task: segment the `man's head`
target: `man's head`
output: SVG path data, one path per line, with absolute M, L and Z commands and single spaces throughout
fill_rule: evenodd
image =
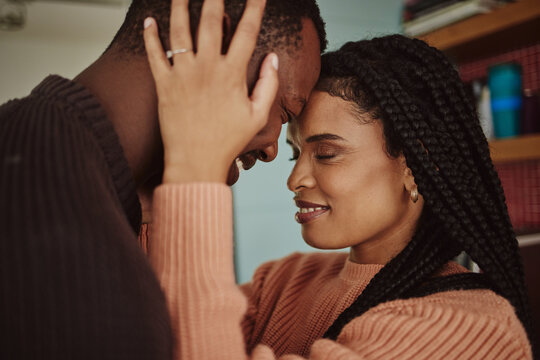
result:
M 267 2 L 256 49 L 252 57 L 248 71 L 248 85 L 251 90 L 258 77 L 259 66 L 268 52 L 276 52 L 281 60 L 279 74 L 280 86 L 266 126 L 252 140 L 240 155 L 246 169 L 254 165 L 256 160 L 271 161 L 277 156 L 277 141 L 281 127 L 291 116 L 297 116 L 302 110 L 306 101 L 318 78 L 320 70 L 320 53 L 324 51 L 327 43 L 324 23 L 320 16 L 319 9 L 314 0 L 267 0 Z M 143 22 L 146 17 L 153 16 L 159 24 L 160 36 L 164 48 L 169 49 L 169 32 L 170 0 L 133 0 L 123 24 L 113 41 L 109 49 L 122 56 L 146 56 L 143 40 Z M 225 0 L 224 39 L 224 49 L 225 51 L 242 15 L 246 0 Z M 192 34 L 196 34 L 203 0 L 190 0 L 190 22 Z M 228 183 L 233 184 L 238 179 L 238 169 L 232 165 Z

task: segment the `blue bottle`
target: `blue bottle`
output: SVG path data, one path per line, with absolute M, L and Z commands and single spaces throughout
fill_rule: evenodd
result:
M 522 67 L 517 63 L 504 63 L 491 66 L 488 70 L 488 81 L 491 97 L 491 106 L 493 118 L 495 137 L 500 138 L 513 137 L 519 135 L 521 111 L 522 107 Z

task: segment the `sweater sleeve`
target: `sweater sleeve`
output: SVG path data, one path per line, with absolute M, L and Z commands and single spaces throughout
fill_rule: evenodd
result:
M 172 349 L 166 304 L 158 282 L 145 256 L 138 248 L 135 234 L 116 195 L 102 151 L 83 126 L 67 114 L 65 109 L 45 101 L 36 100 L 31 103 L 13 103 L 1 109 L 0 121 L 0 277 L 2 284 L 0 299 L 0 359 L 155 359 L 168 358 Z
M 232 192 L 227 186 L 219 184 L 187 184 L 185 185 L 163 185 L 156 189 L 154 196 L 153 227 L 153 236 L 149 251 L 150 260 L 166 293 L 174 336 L 178 342 L 175 351 L 175 359 L 244 359 L 246 355 L 241 323 L 242 318 L 247 308 L 247 301 L 235 282 L 233 263 L 232 220 Z
M 150 258 L 165 290 L 177 343 L 174 359 L 276 359 L 271 349 L 258 344 L 248 356 L 241 322 L 247 310 L 247 302 L 243 292 L 235 283 L 233 267 L 232 218 L 232 194 L 227 186 L 219 184 L 186 184 L 182 185 L 163 185 L 156 190 L 154 197 L 154 234 L 150 249 Z M 319 360 L 332 359 L 502 359 L 531 359 L 530 351 L 507 322 L 494 321 L 488 317 L 457 311 L 450 311 L 439 304 L 425 304 L 416 300 L 409 303 L 393 302 L 371 310 L 346 326 L 337 341 L 322 339 L 315 342 L 310 350 L 310 358 Z M 279 359 L 298 360 L 303 358 L 293 355 L 285 355 Z M 253 297 L 253 287 L 250 292 Z

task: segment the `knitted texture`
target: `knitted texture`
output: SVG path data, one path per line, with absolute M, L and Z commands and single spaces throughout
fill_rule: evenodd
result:
M 141 220 L 141 211 L 131 172 L 113 127 L 99 103 L 90 92 L 77 83 L 55 76 L 46 78 L 27 98 L 12 101 L 0 107 L 0 205 L 0 359 L 169 359 L 172 352 L 172 340 L 165 300 L 147 259 L 137 245 L 136 236 Z
M 304 358 L 321 359 L 533 359 L 526 333 L 508 301 L 488 290 L 451 291 L 413 299 L 392 301 L 378 305 L 346 325 L 336 341 L 320 338 L 339 314 L 351 304 L 383 266 L 355 264 L 347 260 L 347 254 L 294 254 L 281 260 L 264 264 L 255 274 L 252 283 L 239 287 L 234 282 L 232 231 L 232 196 L 229 188 L 219 184 L 185 184 L 181 185 L 162 185 L 154 193 L 154 223 L 149 245 L 151 261 L 166 292 L 177 343 L 175 359 L 276 359 L 300 359 Z M 465 269 L 449 262 L 437 275 L 461 274 Z

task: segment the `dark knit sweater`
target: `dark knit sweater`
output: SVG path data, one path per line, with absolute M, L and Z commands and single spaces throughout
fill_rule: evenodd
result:
M 131 171 L 112 125 L 95 97 L 81 85 L 57 76 L 49 76 L 24 99 L 11 101 L 0 107 L 0 359 L 169 359 L 172 355 L 172 338 L 165 300 L 157 280 L 146 258 L 139 248 L 136 235 L 140 227 L 141 211 Z

